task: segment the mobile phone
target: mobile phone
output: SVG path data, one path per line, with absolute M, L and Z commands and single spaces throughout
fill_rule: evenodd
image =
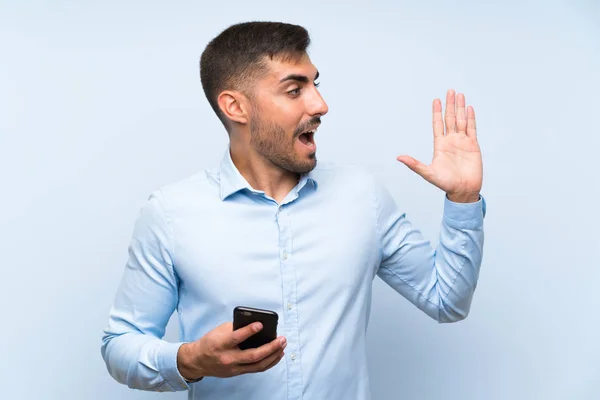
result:
M 259 347 L 276 339 L 277 335 L 278 314 L 274 311 L 255 308 L 242 306 L 238 306 L 234 308 L 233 317 L 233 329 L 236 330 L 255 322 L 261 322 L 263 326 L 262 330 L 247 339 L 237 346 L 242 350 Z

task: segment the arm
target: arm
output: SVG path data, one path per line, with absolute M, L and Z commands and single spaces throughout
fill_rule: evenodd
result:
M 393 199 L 382 186 L 378 186 L 377 194 L 378 216 L 377 225 L 381 251 L 381 263 L 377 273 L 385 282 L 432 318 L 439 322 L 454 322 L 464 319 L 468 314 L 476 285 L 481 264 L 484 237 L 483 232 L 483 218 L 485 214 L 485 202 L 482 198 L 475 203 L 465 204 L 455 203 L 445 198 L 443 219 L 437 248 L 433 249 L 430 244 L 397 207 Z
M 177 306 L 179 281 L 174 269 L 172 235 L 167 215 L 162 205 L 160 191 L 152 195 L 142 210 L 135 227 L 129 250 L 129 259 L 109 317 L 109 324 L 103 333 L 102 355 L 109 371 L 115 380 L 131 388 L 155 391 L 177 391 L 189 389 L 184 376 L 194 381 L 206 376 L 229 377 L 242 374 L 262 372 L 274 366 L 282 359 L 286 341 L 283 337 L 255 349 L 240 350 L 237 345 L 263 328 L 260 324 L 252 324 L 234 331 L 231 322 L 222 324 L 195 341 L 187 343 L 170 343 L 162 340 L 168 320 Z
M 142 209 L 135 226 L 129 249 L 129 256 L 121 283 L 109 316 L 109 323 L 104 333 L 101 351 L 108 370 L 113 378 L 131 388 L 156 391 L 174 391 L 185 390 L 189 388 L 177 369 L 177 352 L 182 343 L 170 343 L 162 340 L 168 320 L 176 308 L 178 300 L 178 282 L 173 268 L 171 232 L 160 198 L 160 192 L 150 195 L 150 199 Z
M 384 280 L 433 318 L 441 322 L 457 321 L 467 316 L 477 281 L 482 258 L 483 244 L 483 220 L 485 213 L 485 203 L 479 194 L 481 189 L 483 172 L 481 152 L 478 144 L 474 111 L 472 107 L 465 108 L 465 97 L 461 94 L 455 97 L 455 91 L 449 90 L 446 97 L 446 113 L 443 121 L 441 100 L 435 99 L 433 103 L 434 156 L 431 165 L 426 165 L 408 156 L 399 156 L 398 160 L 432 184 L 446 193 L 444 212 L 438 248 L 434 251 L 430 245 L 399 211 L 391 198 L 383 189 L 377 191 L 380 240 L 382 252 L 382 263 L 378 273 Z

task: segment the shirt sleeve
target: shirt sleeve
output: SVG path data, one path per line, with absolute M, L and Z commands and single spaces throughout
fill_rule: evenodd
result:
M 485 200 L 481 197 L 476 203 L 453 203 L 445 196 L 443 216 L 438 247 L 434 248 L 399 210 L 395 202 L 387 190 L 382 185 L 377 184 L 376 194 L 377 214 L 377 229 L 381 253 L 381 262 L 376 274 L 395 290 L 432 318 L 441 323 L 458 321 L 467 317 L 477 283 L 482 259 L 484 239 L 483 222 L 486 210 Z
M 124 273 L 109 315 L 109 322 L 102 339 L 101 353 L 110 374 L 117 381 L 135 389 L 154 391 L 180 391 L 190 389 L 180 374 L 177 367 L 177 352 L 182 343 L 170 343 L 162 340 L 168 322 L 178 303 L 178 281 L 173 268 L 173 256 L 172 235 L 159 190 L 151 195 L 138 216 L 129 248 L 129 254 Z

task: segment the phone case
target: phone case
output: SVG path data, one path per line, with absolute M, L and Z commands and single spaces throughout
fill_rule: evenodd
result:
M 239 306 L 234 309 L 233 322 L 233 329 L 236 330 L 255 322 L 261 322 L 264 328 L 259 332 L 250 337 L 237 346 L 242 350 L 259 347 L 276 339 L 277 335 L 278 314 L 275 311 Z

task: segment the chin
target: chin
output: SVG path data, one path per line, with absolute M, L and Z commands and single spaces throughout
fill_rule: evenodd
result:
M 284 169 L 297 174 L 303 174 L 307 173 L 311 171 L 316 167 L 317 161 L 315 154 L 311 154 L 310 156 L 306 157 L 297 157 L 293 160 L 289 160 L 288 162 L 281 163 L 280 166 Z
M 273 164 L 286 171 L 297 174 L 304 174 L 310 172 L 316 167 L 317 163 L 316 153 L 305 154 L 300 154 L 296 152 L 288 152 L 290 153 L 271 154 L 267 157 Z
M 315 168 L 317 164 L 317 160 L 315 156 L 313 154 L 308 161 L 303 162 L 300 166 L 299 164 L 297 169 L 295 172 L 303 174 L 303 173 L 307 173 L 311 171 Z

